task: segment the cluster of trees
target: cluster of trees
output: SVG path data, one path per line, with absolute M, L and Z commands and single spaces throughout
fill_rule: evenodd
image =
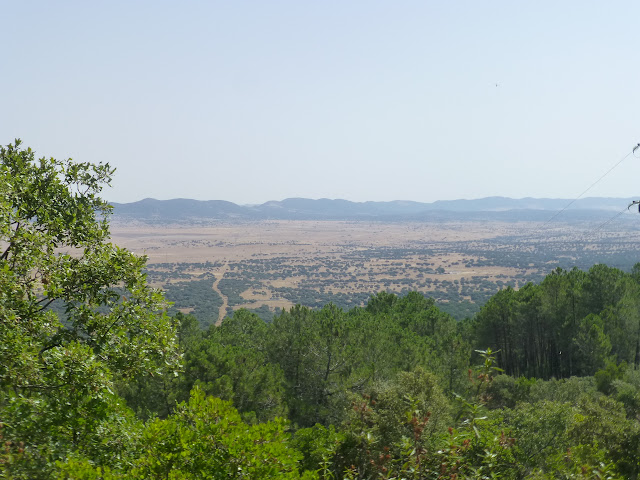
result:
M 580 376 L 589 376 L 608 365 L 631 365 L 635 369 L 640 368 L 640 263 L 629 273 L 597 263 L 587 272 L 576 269 L 566 271 L 558 268 L 536 285 L 530 283 L 518 290 L 507 288 L 494 295 L 481 310 L 474 320 L 475 342 L 499 350 L 498 357 L 500 363 L 509 375 L 542 378 Z
M 247 424 L 266 423 L 282 417 L 289 419 L 290 445 L 304 456 L 298 461 L 301 471 L 327 478 L 521 478 L 637 478 L 640 468 L 640 370 L 608 358 L 593 361 L 593 374 L 552 378 L 505 375 L 497 360 L 503 352 L 490 349 L 473 351 L 482 340 L 486 311 L 465 322 L 457 322 L 416 291 L 402 297 L 383 292 L 371 298 L 366 307 L 343 311 L 330 304 L 317 311 L 299 306 L 276 316 L 270 324 L 244 309 L 203 332 L 194 316 L 180 316 L 180 342 L 184 349 L 185 373 L 168 384 L 160 379 L 142 379 L 122 393 L 140 418 L 171 417 L 172 404 L 187 400 L 193 390 L 230 401 Z M 564 325 L 549 325 L 558 332 Z
M 184 374 L 168 384 L 162 379 L 150 380 L 144 377 L 138 384 L 129 383 L 125 395 L 130 405 L 142 416 L 167 415 L 175 400 L 186 400 L 193 388 L 197 387 L 206 393 L 231 401 L 247 420 L 266 420 L 285 415 L 296 428 L 335 423 L 352 402 L 351 394 L 393 377 L 400 371 L 413 371 L 419 368 L 435 373 L 445 380 L 447 394 L 464 385 L 469 356 L 469 346 L 462 339 L 455 321 L 437 308 L 432 300 L 414 292 L 402 298 L 383 292 L 372 298 L 366 308 L 355 308 L 346 312 L 330 304 L 319 310 L 298 306 L 276 315 L 269 324 L 247 310 L 236 311 L 233 316 L 225 319 L 220 326 L 202 330 L 194 316 L 178 314 L 176 318 L 180 321 L 179 338 L 184 350 Z M 165 399 L 150 411 L 145 411 L 161 398 Z
M 217 292 L 211 288 L 216 278 L 212 274 L 208 274 L 202 279 L 171 283 L 165 285 L 164 290 L 166 297 L 171 299 L 172 305 L 170 309 L 170 313 L 174 313 L 182 309 L 189 309 L 199 320 L 202 326 L 206 327 L 218 320 L 219 311 L 224 301 Z
M 427 479 L 476 478 L 638 478 L 640 471 L 640 372 L 638 368 L 639 268 L 629 273 L 599 265 L 586 272 L 556 270 L 539 284 L 499 291 L 475 317 L 458 322 L 417 291 L 401 296 L 382 292 L 370 298 L 366 305 L 345 311 L 331 304 L 316 310 L 300 306 L 277 313 L 269 324 L 245 309 L 206 329 L 193 315 L 167 315 L 163 296 L 146 285 L 143 259 L 108 243 L 108 205 L 97 196 L 113 174 L 109 166 L 36 158 L 17 142 L 0 151 L 0 478 L 114 479 L 151 478 Z M 63 305 L 63 316 L 50 309 L 53 304 Z

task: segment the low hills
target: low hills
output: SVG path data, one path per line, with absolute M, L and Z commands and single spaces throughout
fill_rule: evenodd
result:
M 466 220 L 488 218 L 509 221 L 525 220 L 538 221 L 547 220 L 551 212 L 563 210 L 563 215 L 570 219 L 595 218 L 606 218 L 617 211 L 622 211 L 633 200 L 626 198 L 601 198 L 593 197 L 576 200 L 566 209 L 571 200 L 565 199 L 488 197 L 474 200 L 443 200 L 427 203 L 409 201 L 365 202 L 355 202 L 339 199 L 320 199 L 290 198 L 280 201 L 271 201 L 258 205 L 241 205 L 221 200 L 204 201 L 187 199 L 157 200 L 149 198 L 131 203 L 112 203 L 115 220 L 161 223 L 168 222 L 184 222 L 222 220 L 364 220 L 396 221 L 407 220 L 420 221 L 456 219 Z

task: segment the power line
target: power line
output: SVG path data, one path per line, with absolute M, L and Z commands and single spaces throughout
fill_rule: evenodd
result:
M 640 144 L 638 144 L 600 177 L 585 190 L 577 197 L 569 202 L 567 205 L 557 212 L 548 220 L 543 224 L 541 228 L 543 228 L 567 209 L 574 203 L 583 196 L 604 178 L 612 171 L 631 155 L 640 147 Z
M 587 236 L 591 236 L 593 235 L 610 223 L 616 219 L 623 214 L 629 209 L 627 208 L 626 208 L 621 211 L 609 219 L 587 234 Z
M 640 200 L 634 200 L 629 204 L 627 208 L 618 213 L 608 220 L 603 223 L 595 229 L 586 236 L 590 236 L 594 234 L 616 219 L 625 212 L 625 210 L 629 211 L 631 207 L 634 206 L 638 205 L 639 207 L 639 213 L 640 211 Z M 638 146 L 634 148 L 634 152 L 639 146 L 640 148 L 640 143 Z

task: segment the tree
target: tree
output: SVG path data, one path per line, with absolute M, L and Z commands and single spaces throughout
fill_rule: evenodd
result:
M 298 470 L 299 453 L 288 445 L 289 436 L 285 431 L 288 423 L 280 418 L 253 426 L 245 424 L 231 404 L 214 397 L 208 397 L 198 389 L 194 389 L 188 402 L 178 405 L 176 413 L 167 419 L 150 422 L 146 427 L 142 438 L 143 454 L 136 459 L 133 470 L 122 478 L 196 478 L 219 479 L 246 478 L 311 479 L 315 477 L 311 472 L 301 476 Z
M 582 375 L 593 375 L 600 368 L 604 366 L 609 357 L 611 349 L 611 342 L 604 332 L 604 324 L 599 315 L 594 314 L 590 314 L 580 321 L 576 335 L 573 340 L 576 350 L 575 355 L 577 362 L 576 368 L 578 373 Z
M 476 329 L 477 341 L 489 346 L 498 352 L 498 363 L 504 367 L 508 374 L 518 374 L 518 365 L 516 353 L 515 334 L 517 330 L 515 315 L 515 311 L 517 292 L 510 287 L 496 293 L 485 305 L 476 317 Z
M 165 418 L 172 413 L 178 402 L 185 401 L 189 398 L 189 394 L 193 383 L 183 372 L 180 376 L 166 375 L 150 375 L 142 373 L 131 379 L 124 379 L 116 384 L 118 394 L 126 400 L 127 404 L 135 413 L 138 418 L 144 420 L 155 417 Z M 200 344 L 205 333 L 200 327 L 198 319 L 194 315 L 177 312 L 174 317 L 178 324 L 177 335 L 179 345 L 183 354 L 183 363 L 186 370 L 188 363 L 189 353 Z
M 263 346 L 267 333 L 267 326 L 263 320 L 246 310 L 242 309 L 225 319 L 220 326 L 211 326 L 205 337 L 185 351 L 186 385 L 191 388 L 196 385 L 206 393 L 227 400 L 232 400 L 235 408 L 241 413 L 245 421 L 264 421 L 271 420 L 277 416 L 286 416 L 287 408 L 284 401 L 285 379 L 282 370 L 277 364 L 269 363 Z
M 85 459 L 72 457 L 58 464 L 60 471 L 58 478 L 87 480 L 146 479 L 166 478 L 171 479 L 271 479 L 303 479 L 312 480 L 317 478 L 314 472 L 299 472 L 299 461 L 303 456 L 290 446 L 286 420 L 279 418 L 255 425 L 247 425 L 230 403 L 207 395 L 197 388 L 192 391 L 189 401 L 178 404 L 175 413 L 165 419 L 153 419 L 146 424 L 136 443 L 136 454 L 126 466 L 116 469 L 96 467 Z
M 356 331 L 355 318 L 349 316 L 333 304 L 329 304 L 317 312 L 298 305 L 275 317 L 270 327 L 271 331 L 269 350 L 269 357 L 273 363 L 279 364 L 286 377 L 291 421 L 300 426 L 311 426 L 316 423 L 327 423 L 334 413 L 341 412 L 341 408 L 333 408 L 334 404 L 346 401 L 343 393 L 357 382 L 351 376 L 355 367 L 358 349 L 354 338 Z
M 141 373 L 157 375 L 178 369 L 180 356 L 177 346 L 175 324 L 164 312 L 165 306 L 163 295 L 147 286 L 143 270 L 146 259 L 109 243 L 108 219 L 111 207 L 98 196 L 102 188 L 110 183 L 114 170 L 107 164 L 80 163 L 43 158 L 36 160 L 33 150 L 21 148 L 21 141 L 17 140 L 0 151 L 0 421 L 3 425 L 3 440 L 12 445 L 24 441 L 25 451 L 21 457 L 39 476 L 70 451 L 90 453 L 94 447 L 104 443 L 100 434 L 118 423 L 114 418 L 123 408 L 111 392 L 113 376 L 125 378 Z M 55 305 L 62 314 L 59 318 L 50 308 Z

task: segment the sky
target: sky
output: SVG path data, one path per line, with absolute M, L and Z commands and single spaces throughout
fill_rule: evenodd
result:
M 374 1 L 144 1 L 0 1 L 3 16 L 0 32 L 0 144 L 5 145 L 19 137 L 40 156 L 108 163 L 117 169 L 112 185 L 102 193 L 107 200 L 126 203 L 149 197 L 158 199 L 187 198 L 254 204 L 291 197 L 336 198 L 359 201 L 474 199 L 491 196 L 575 199 L 622 158 L 626 158 L 584 196 L 640 197 L 640 158 L 625 157 L 640 141 L 640 1 Z

